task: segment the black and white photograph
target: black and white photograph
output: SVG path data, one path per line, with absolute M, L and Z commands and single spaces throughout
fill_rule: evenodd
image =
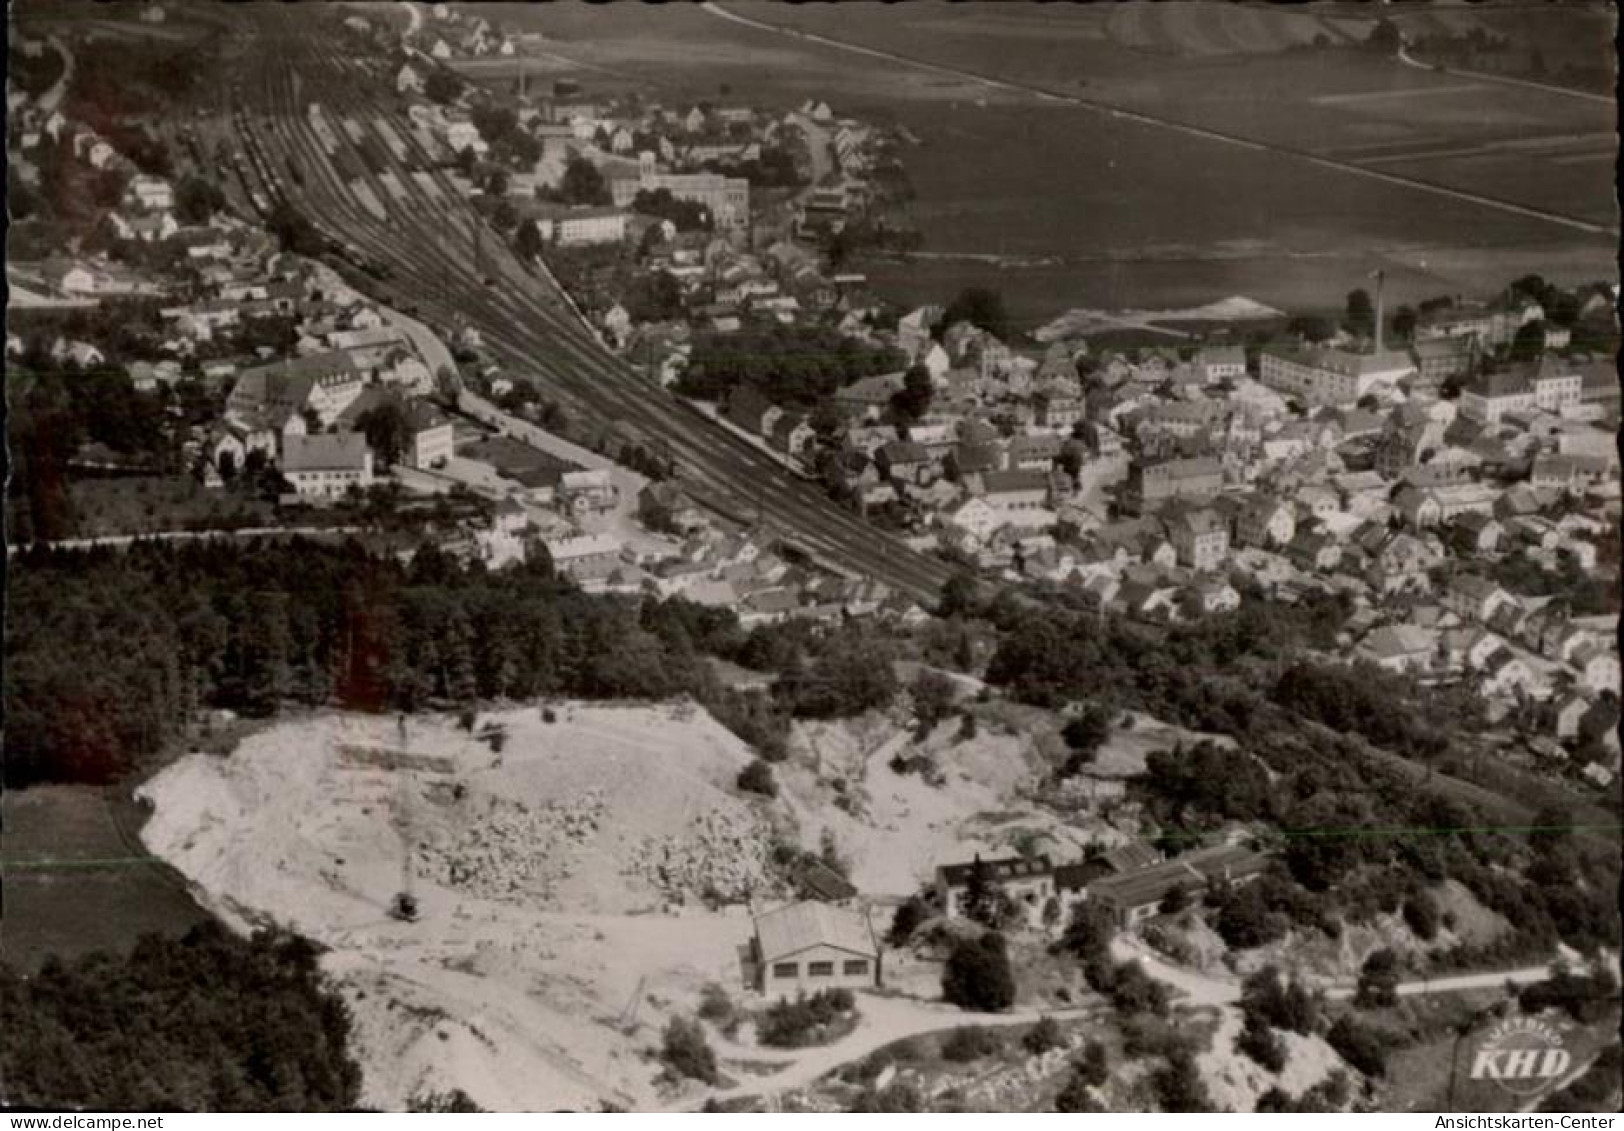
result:
M 5 587 L 0 825 L 0 1118 L 9 1127 L 186 1129 L 229 1113 L 632 1114 L 1086 1113 L 1091 1117 L 1340 1113 L 1430 1127 L 1610 1128 L 1624 1102 L 1621 1032 L 1620 443 L 1617 8 L 1610 0 L 997 0 L 396 2 L 9 0 L 6 93 Z

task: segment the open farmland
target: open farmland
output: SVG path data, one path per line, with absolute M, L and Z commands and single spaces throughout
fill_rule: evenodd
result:
M 1356 156 L 1363 146 L 1381 147 L 1386 158 L 1404 151 L 1466 150 L 1481 156 L 1503 151 L 1495 166 L 1431 167 L 1423 178 L 1609 224 L 1617 220 L 1610 177 L 1596 175 L 1583 179 L 1500 175 L 1528 165 L 1531 149 L 1544 170 L 1559 157 L 1613 150 L 1616 114 L 1606 100 L 1415 67 L 1346 47 L 1368 35 L 1370 20 L 1338 16 L 1336 4 L 1291 11 L 1266 11 L 1245 6 L 1173 3 L 1117 6 L 1100 26 L 1099 14 L 1083 10 L 988 14 L 969 8 L 922 4 L 901 20 L 865 4 L 835 20 L 812 6 L 772 12 L 770 22 L 1059 92 L 1081 91 L 1088 98 L 1253 140 L 1327 156 Z M 1550 16 L 1581 40 L 1610 40 L 1611 31 L 1593 10 L 1565 11 Z M 1059 23 L 1059 34 L 1035 40 L 1032 29 Z M 984 50 L 988 37 L 1004 41 L 997 53 Z
M 1611 97 L 1616 64 L 1613 43 L 1613 7 L 1601 4 L 1567 5 L 1557 10 L 1551 5 L 1507 6 L 1455 2 L 1407 7 L 1392 13 L 1396 24 L 1410 40 L 1429 40 L 1440 36 L 1457 39 L 1478 33 L 1506 42 L 1506 50 L 1476 54 L 1458 63 L 1464 70 L 1490 70 L 1512 77 L 1543 82 Z
M 4 927 L 0 934 L 0 958 L 22 970 L 34 969 L 48 954 L 67 959 L 92 951 L 125 951 L 145 933 L 179 934 L 206 918 L 174 871 L 141 848 L 133 832 L 145 819 L 145 811 L 126 797 L 91 786 L 47 785 L 24 790 L 6 790 L 0 804 L 4 825 Z
M 998 286 L 1021 322 L 1033 326 L 1069 305 L 1187 305 L 1238 292 L 1277 306 L 1338 305 L 1351 282 L 1382 266 L 1398 301 L 1490 289 L 1527 270 L 1574 282 L 1613 275 L 1614 238 L 1312 164 L 1290 153 L 1264 152 L 1109 115 L 1108 110 L 1039 102 L 1037 95 L 923 68 L 883 64 L 860 54 L 742 25 L 690 8 L 627 13 L 566 4 L 508 11 L 509 17 L 548 36 L 549 54 L 656 87 L 661 97 L 676 100 L 725 97 L 783 105 L 818 96 L 855 115 L 900 121 L 924 143 L 905 154 L 918 195 L 913 218 L 925 235 L 926 259 L 865 264 L 880 289 L 908 301 L 936 299 L 972 282 Z M 1132 44 L 1120 9 L 1008 9 L 931 3 L 898 9 L 873 5 L 728 9 L 756 19 L 1262 142 L 1442 184 L 1607 226 L 1614 223 L 1611 180 L 1601 153 L 1611 152 L 1612 109 L 1576 98 L 1434 73 L 1352 51 L 1301 46 L 1363 37 L 1369 20 L 1333 7 L 1283 12 L 1209 5 L 1161 5 L 1134 27 L 1155 26 L 1156 48 Z M 1532 162 L 1521 142 L 1531 137 L 1567 139 Z

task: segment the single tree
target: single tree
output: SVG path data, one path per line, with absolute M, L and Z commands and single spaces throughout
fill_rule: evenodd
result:
M 1286 1051 L 1283 1043 L 1260 1014 L 1250 1012 L 1246 1014 L 1242 1031 L 1237 1037 L 1235 1043 L 1236 1050 L 1243 1053 L 1269 1072 L 1278 1073 L 1285 1067 Z
M 1082 713 L 1069 720 L 1062 730 L 1061 735 L 1070 754 L 1063 770 L 1063 776 L 1070 776 L 1080 772 L 1083 767 L 1092 763 L 1111 734 L 1112 712 L 1101 704 L 1089 704 Z
M 956 696 L 956 689 L 952 680 L 938 671 L 926 668 L 921 670 L 910 689 L 916 717 L 921 731 L 927 734 L 942 720 L 950 715 Z
M 1367 47 L 1374 52 L 1389 55 L 1395 54 L 1403 47 L 1403 38 L 1396 24 L 1391 20 L 1384 17 L 1376 21 L 1366 41 Z
M 458 99 L 462 91 L 462 83 L 454 74 L 443 68 L 433 68 L 426 77 L 424 87 L 424 95 L 433 102 L 443 105 L 450 104 Z
M 956 943 L 945 964 L 942 981 L 943 995 L 945 1000 L 964 1009 L 986 1012 L 1001 1012 L 1013 1005 L 1015 997 L 1015 982 L 1003 935 L 989 930 L 976 938 L 963 938 Z
M 1361 1007 L 1375 1009 L 1389 1007 L 1396 1004 L 1400 970 L 1397 953 L 1387 948 L 1380 948 L 1370 953 L 1361 968 L 1355 995 L 1355 1003 Z
M 1344 320 L 1344 326 L 1350 333 L 1362 338 L 1374 337 L 1375 313 L 1371 298 L 1368 292 L 1361 288 L 1348 292 Z
M 1510 348 L 1510 359 L 1515 362 L 1531 362 L 1539 359 L 1545 351 L 1547 336 L 1543 320 L 1535 319 L 1523 324 L 1517 331 Z
M 514 235 L 514 251 L 522 260 L 531 261 L 540 257 L 544 248 L 544 243 L 538 226 L 532 220 L 518 223 Z
M 678 1076 L 692 1078 L 707 1084 L 715 1084 L 719 1078 L 715 1056 L 705 1037 L 703 1030 L 696 1020 L 673 1015 L 663 1034 L 661 1060 Z
M 399 401 L 387 400 L 365 411 L 356 418 L 356 428 L 367 438 L 367 443 L 383 465 L 391 466 L 398 462 L 405 451 L 410 435 L 410 426 L 405 412 Z
M 1208 1112 L 1213 1110 L 1212 1101 L 1192 1054 L 1181 1047 L 1168 1056 L 1166 1064 L 1152 1075 L 1152 1083 L 1162 1109 L 1167 1112 Z
M 505 233 L 513 231 L 518 224 L 519 218 L 516 209 L 510 200 L 504 198 L 499 200 L 491 215 L 491 224 L 498 232 Z
M 1400 305 L 1395 312 L 1391 320 L 1391 326 L 1393 337 L 1396 341 L 1403 342 L 1411 341 L 1414 337 L 1418 316 L 1414 308 L 1407 305 Z
M 1022 1047 L 1031 1055 L 1042 1055 L 1052 1050 L 1064 1047 L 1065 1040 L 1058 1023 L 1052 1016 L 1044 1015 L 1022 1036 Z
M 758 757 L 749 763 L 739 774 L 736 783 L 741 790 L 769 798 L 777 797 L 778 787 L 770 764 Z
M 963 616 L 973 616 L 977 610 L 977 584 L 973 576 L 966 572 L 956 572 L 943 583 L 937 613 L 944 618 Z
M 565 203 L 581 205 L 609 204 L 610 196 L 607 183 L 598 168 L 583 157 L 570 157 L 560 182 L 560 195 Z
M 1325 342 L 1334 336 L 1334 327 L 1328 319 L 1317 315 L 1294 315 L 1286 324 L 1287 333 L 1297 336 L 1311 343 Z
M 959 322 L 969 322 L 1001 341 L 1007 341 L 1011 331 L 1011 326 L 1001 293 L 991 288 L 973 286 L 963 289 L 947 307 L 939 324 L 939 330 L 943 331 Z
M 887 936 L 888 945 L 897 948 L 906 945 L 919 925 L 929 917 L 929 909 L 923 899 L 914 894 L 896 908 Z
M 921 364 L 915 364 L 905 372 L 903 388 L 894 395 L 891 402 L 894 411 L 901 417 L 911 422 L 916 422 L 925 416 L 929 409 L 934 390 L 929 370 Z

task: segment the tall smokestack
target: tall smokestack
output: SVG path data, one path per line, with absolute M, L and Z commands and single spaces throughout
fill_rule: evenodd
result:
M 1384 271 L 1378 268 L 1372 275 L 1376 282 L 1374 339 L 1375 345 L 1375 354 L 1380 355 L 1383 351 L 1384 315 L 1383 287 L 1384 277 Z

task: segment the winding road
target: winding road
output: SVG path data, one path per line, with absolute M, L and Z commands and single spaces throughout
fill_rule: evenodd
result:
M 724 1101 L 749 1097 L 767 1097 L 810 1085 L 834 1070 L 857 1061 L 894 1042 L 972 1024 L 987 1027 L 1008 1027 L 1033 1024 L 1045 1015 L 1064 1022 L 1101 1014 L 1102 1005 L 1058 1010 L 1023 1010 L 1000 1014 L 970 1014 L 939 1003 L 861 993 L 858 998 L 862 1021 L 852 1033 L 829 1045 L 794 1054 L 721 1045 L 722 1058 L 776 1064 L 776 1070 L 740 1081 L 733 1086 L 673 1103 L 665 1110 L 696 1110 L 705 1100 Z M 1241 982 L 1180 967 L 1164 960 L 1132 936 L 1118 935 L 1112 942 L 1112 956 L 1119 961 L 1136 963 L 1150 976 L 1172 989 L 1184 1005 L 1220 1008 L 1237 1006 L 1241 998 Z M 1396 990 L 1401 997 L 1503 988 L 1508 984 L 1525 985 L 1549 979 L 1553 967 L 1546 965 L 1402 982 Z M 1326 981 L 1318 985 L 1330 999 L 1349 999 L 1356 989 L 1351 981 Z
M 968 1013 L 945 1004 L 859 993 L 857 1005 L 862 1017 L 858 1027 L 844 1038 L 826 1046 L 806 1050 L 775 1072 L 747 1079 L 731 1087 L 675 1103 L 665 1110 L 695 1110 L 706 1100 L 724 1101 L 746 1097 L 766 1097 L 809 1085 L 838 1068 L 861 1060 L 882 1047 L 908 1038 L 955 1029 L 969 1024 L 992 1029 L 1030 1025 L 1047 1016 L 1063 1022 L 1097 1015 L 1103 1007 L 1096 1006 L 1059 1010 L 1022 1010 L 999 1014 Z M 737 1050 L 738 1057 L 777 1062 L 779 1058 L 770 1050 Z
M 1172 963 L 1159 956 L 1145 944 L 1132 936 L 1118 935 L 1112 942 L 1112 956 L 1119 961 L 1136 963 L 1149 975 L 1181 994 L 1194 1004 L 1220 1006 L 1236 1004 L 1241 1000 L 1242 984 L 1236 979 L 1218 977 Z M 1504 988 L 1509 984 L 1521 986 L 1546 981 L 1554 975 L 1556 963 L 1412 980 L 1397 985 L 1398 996 L 1417 996 Z M 1356 982 L 1345 979 L 1310 979 L 1310 986 L 1334 1000 L 1350 999 L 1356 991 Z
M 46 38 L 63 60 L 64 68 L 57 80 L 39 99 L 38 106 L 41 112 L 47 117 L 56 110 L 66 92 L 73 76 L 75 65 L 75 58 L 65 43 L 54 33 Z

